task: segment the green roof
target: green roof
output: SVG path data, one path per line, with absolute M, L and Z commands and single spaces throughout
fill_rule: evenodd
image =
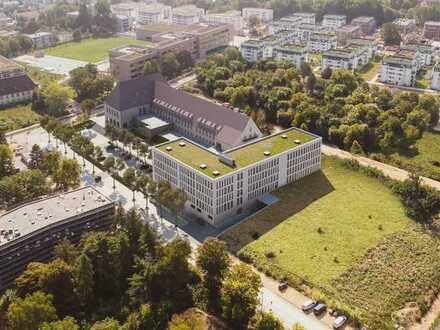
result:
M 267 136 L 226 152 L 225 156 L 235 161 L 235 167 L 230 166 L 220 161 L 217 154 L 186 139 L 182 138 L 161 145 L 156 147 L 161 151 L 173 157 L 187 165 L 212 178 L 216 178 L 252 164 L 294 148 L 302 144 L 318 138 L 318 137 L 298 129 L 293 128 L 273 135 Z M 207 168 L 201 168 L 202 163 Z M 220 173 L 215 175 L 215 170 Z M 265 155 L 266 151 L 271 154 Z

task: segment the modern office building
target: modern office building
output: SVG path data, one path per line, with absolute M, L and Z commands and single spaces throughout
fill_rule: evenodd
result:
M 337 47 L 337 36 L 333 33 L 318 32 L 310 34 L 310 35 L 307 46 L 308 46 L 309 51 L 314 52 L 323 52 Z
M 440 22 L 436 21 L 428 21 L 424 23 L 424 36 L 425 38 L 437 41 L 440 41 Z
M 432 72 L 431 88 L 435 90 L 440 90 L 440 67 L 437 63 L 436 65 L 434 65 Z
M 185 211 L 196 217 L 202 219 L 217 228 L 234 221 L 239 217 L 245 215 L 271 192 L 276 189 L 320 170 L 321 150 L 321 137 L 293 128 L 273 135 L 264 137 L 238 146 L 220 153 L 214 152 L 188 139 L 183 138 L 156 146 L 152 148 L 153 176 L 156 181 L 167 181 L 174 187 L 182 189 L 188 195 L 188 200 L 185 206 Z
M 275 47 L 273 49 L 273 58 L 277 60 L 285 60 L 291 62 L 298 70 L 302 62 L 308 62 L 308 50 L 306 44 L 286 44 L 281 46 Z
M 298 13 L 294 13 L 291 17 L 298 18 L 300 18 L 302 24 L 317 24 L 315 23 L 316 17 L 314 13 L 296 12 Z
M 332 15 L 328 14 L 323 16 L 322 25 L 326 27 L 334 28 L 338 28 L 342 26 L 346 25 L 346 16 L 344 15 Z
M 238 111 L 201 98 L 169 86 L 159 74 L 147 75 L 132 80 L 120 81 L 105 101 L 105 110 L 106 122 L 116 127 L 129 127 L 137 123 L 141 126 L 143 117 L 153 115 L 168 123 L 173 125 L 174 130 L 196 142 L 220 150 L 224 150 L 234 147 L 254 138 L 261 137 L 262 134 L 251 118 Z M 142 128 L 148 131 L 148 126 Z
M 179 25 L 191 25 L 199 23 L 204 15 L 205 14 L 204 9 L 196 7 L 195 5 L 183 5 L 185 6 L 176 7 L 172 9 L 172 24 Z
M 322 53 L 321 62 L 321 70 L 324 70 L 325 68 L 329 68 L 333 70 L 338 69 L 344 69 L 354 71 L 360 68 L 369 62 L 369 53 L 367 49 L 362 47 L 352 48 L 345 47 L 347 48 L 339 48 L 331 50 L 326 51 Z
M 30 202 L 17 207 L 3 214 L 0 218 L 0 292 L 9 287 L 30 262 L 39 261 L 45 261 L 52 257 L 53 249 L 55 245 L 65 238 L 77 243 L 83 233 L 90 231 L 105 230 L 109 228 L 114 210 L 114 203 L 95 189 L 89 186 L 65 193 Z
M 361 30 L 362 34 L 367 35 L 373 34 L 375 32 L 376 28 L 376 22 L 374 17 L 366 16 L 360 16 L 353 19 L 352 20 L 350 24 L 352 25 L 359 26 Z
M 204 17 L 203 19 L 206 23 L 211 24 L 226 24 L 232 26 L 233 28 L 234 33 L 238 33 L 242 30 L 243 24 L 243 19 L 241 16 L 241 12 L 236 10 L 225 11 L 227 12 L 217 13 L 207 13 Z
M 13 61 L 1 56 L 0 57 L 0 108 L 14 104 L 30 101 L 32 98 L 34 90 L 37 86 L 28 76 L 25 72 L 24 69 Z
M 252 17 L 257 17 L 260 21 L 265 23 L 273 20 L 273 9 L 261 8 L 252 8 L 248 7 L 242 9 L 242 17 L 246 20 L 247 20 Z
M 379 75 L 379 81 L 389 84 L 393 85 L 404 86 L 414 86 L 418 70 L 418 66 L 417 61 L 415 54 L 404 54 L 398 53 L 392 56 L 388 56 L 383 59 Z
M 159 3 L 153 3 L 155 4 L 145 5 L 139 6 L 136 24 L 147 25 L 161 23 L 169 23 L 171 19 L 172 14 L 172 10 L 171 6 L 169 6 Z

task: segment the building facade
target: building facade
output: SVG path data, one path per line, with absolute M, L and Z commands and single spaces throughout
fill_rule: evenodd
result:
M 204 9 L 196 7 L 195 5 L 186 5 L 184 6 L 176 7 L 172 9 L 172 24 L 179 25 L 191 25 L 199 23 L 204 15 Z
M 226 24 L 232 26 L 233 28 L 234 33 L 238 33 L 242 30 L 243 24 L 243 18 L 241 17 L 241 13 L 242 12 L 234 10 L 233 10 L 221 13 L 207 13 L 204 17 L 204 21 L 209 24 Z
M 114 203 L 95 189 L 89 186 L 55 196 L 48 197 L 21 205 L 2 215 L 0 219 L 0 292 L 9 287 L 25 268 L 28 263 L 37 261 L 42 262 L 51 258 L 53 254 L 53 249 L 55 245 L 65 238 L 77 243 L 82 234 L 89 231 L 106 230 L 110 228 L 114 209 Z
M 440 22 L 436 21 L 428 21 L 424 23 L 424 28 L 423 33 L 425 38 L 437 41 L 440 41 Z
M 440 90 L 440 67 L 437 63 L 436 65 L 434 65 L 432 72 L 431 88 L 435 90 Z
M 339 48 L 327 51 L 322 53 L 321 64 L 321 70 L 324 70 L 325 68 L 329 68 L 333 70 L 338 69 L 344 69 L 354 71 L 358 69 L 367 64 L 370 58 L 368 50 L 364 48 L 361 47 L 357 48 Z
M 302 24 L 311 24 L 315 25 L 316 23 L 316 16 L 314 13 L 296 12 L 298 13 L 294 13 L 291 17 L 300 19 Z
M 347 44 L 348 40 L 356 38 L 359 38 L 361 35 L 361 30 L 359 26 L 353 25 L 346 25 L 339 28 L 335 29 L 335 34 L 336 32 L 338 46 L 342 46 Z
M 393 85 L 404 86 L 414 86 L 418 69 L 417 59 L 413 56 L 399 56 L 397 53 L 396 55 L 385 57 L 382 61 L 382 63 L 379 75 L 379 81 L 389 84 Z
M 189 196 L 184 210 L 194 216 L 200 218 L 214 226 L 219 227 L 232 221 L 237 217 L 245 215 L 263 197 L 276 189 L 320 170 L 321 150 L 321 138 L 297 129 L 293 128 L 274 135 L 268 136 L 220 153 L 215 153 L 186 139 L 181 139 L 154 147 L 152 151 L 153 167 L 153 178 L 158 181 L 168 181 L 173 187 L 182 189 Z
M 252 8 L 248 7 L 242 9 L 242 15 L 243 19 L 247 20 L 252 17 L 257 17 L 260 21 L 265 23 L 273 20 L 273 9 L 259 8 Z
M 15 104 L 27 102 L 31 100 L 35 89 L 38 86 L 28 77 L 23 68 L 14 62 L 0 55 L 0 107 L 4 107 Z
M 367 35 L 373 34 L 375 32 L 376 28 L 376 22 L 374 17 L 366 16 L 360 16 L 353 19 L 352 20 L 350 24 L 352 25 L 359 26 L 361 30 L 362 34 Z
M 159 3 L 154 4 L 139 6 L 138 11 L 137 20 L 137 24 L 146 25 L 161 23 L 169 23 L 172 15 L 172 10 L 171 6 L 169 6 Z
M 38 33 L 30 34 L 25 34 L 25 36 L 31 39 L 33 43 L 36 48 L 46 48 L 52 46 L 54 43 L 54 37 L 51 33 L 47 32 L 36 32 Z
M 324 33 L 320 32 L 322 33 L 312 33 L 309 38 L 307 46 L 308 46 L 309 51 L 314 52 L 323 52 L 337 47 L 337 37 L 335 34 L 331 33 Z
M 308 50 L 306 44 L 286 44 L 282 46 L 274 47 L 273 52 L 273 58 L 277 60 L 285 60 L 291 62 L 298 70 L 302 62 L 308 62 Z
M 346 16 L 344 15 L 324 15 L 323 18 L 322 25 L 326 27 L 334 28 L 338 28 L 343 26 L 346 25 Z

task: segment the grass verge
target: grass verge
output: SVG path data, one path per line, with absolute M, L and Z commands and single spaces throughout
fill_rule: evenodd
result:
M 0 110 L 0 126 L 5 127 L 7 131 L 10 131 L 26 127 L 38 123 L 40 115 L 36 113 L 31 110 L 31 105 L 30 104 L 26 105 L 21 105 L 6 109 Z

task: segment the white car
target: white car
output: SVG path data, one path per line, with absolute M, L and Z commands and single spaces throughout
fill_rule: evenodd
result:
M 317 304 L 316 301 L 310 300 L 305 301 L 302 305 L 301 308 L 304 312 L 306 312 L 312 310 L 316 305 Z
M 342 327 L 347 321 L 347 317 L 343 315 L 339 316 L 333 321 L 333 327 L 334 329 L 338 329 Z

